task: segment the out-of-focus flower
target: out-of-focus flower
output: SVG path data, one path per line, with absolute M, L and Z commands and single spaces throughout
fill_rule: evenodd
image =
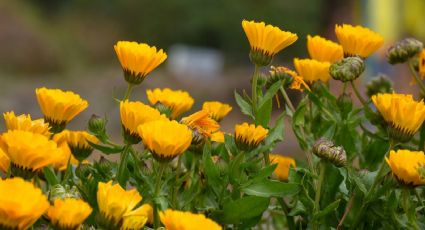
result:
M 121 230 L 127 230 L 142 229 L 145 224 L 148 223 L 152 224 L 153 222 L 153 209 L 151 205 L 149 204 L 143 204 L 143 205 L 136 209 L 132 211 L 125 214 L 124 213 L 123 219 L 123 223 L 121 227 Z
M 90 119 L 89 118 L 88 126 L 88 130 L 93 133 L 96 134 L 101 134 L 105 133 L 106 126 L 107 120 L 104 118 L 102 118 L 94 114 L 93 113 Z
M 270 162 L 273 164 L 277 164 L 277 166 L 274 171 L 274 173 L 280 181 L 287 181 L 288 179 L 290 167 L 296 167 L 296 164 L 294 159 L 290 157 L 286 157 L 281 155 L 275 154 L 271 154 L 269 155 L 270 159 Z
M 40 189 L 35 187 L 32 183 L 24 181 L 22 178 L 17 177 L 10 179 L 0 180 L 0 229 L 12 229 L 23 230 L 27 229 L 41 217 L 45 213 L 49 206 L 47 198 Z
M 5 174 L 8 170 L 10 165 L 10 160 L 6 153 L 0 148 L 0 171 L 4 172 Z
M 250 58 L 253 63 L 260 66 L 264 66 L 268 65 L 271 61 L 274 55 L 283 49 L 292 44 L 298 39 L 297 35 L 291 32 L 283 31 L 277 27 L 271 25 L 267 25 L 263 22 L 258 22 L 243 20 L 242 25 L 251 47 Z
M 91 213 L 92 209 L 89 204 L 80 199 L 70 198 L 66 198 L 64 199 L 55 199 L 53 206 L 50 206 L 47 212 L 47 217 L 49 218 L 52 225 L 55 229 L 64 230 L 77 230 L 80 226 Z
M 294 65 L 297 72 L 302 78 L 303 80 L 309 84 L 311 84 L 319 80 L 323 82 L 328 82 L 331 76 L 330 75 L 329 71 L 330 63 L 328 62 L 322 62 L 312 59 L 301 59 L 295 58 L 294 61 Z
M 249 151 L 255 148 L 267 137 L 268 131 L 268 130 L 264 128 L 260 125 L 257 126 L 253 124 L 243 123 L 244 124 L 239 124 L 235 125 L 235 141 L 238 148 L 242 150 Z
M 419 171 L 420 167 L 425 166 L 425 154 L 421 151 L 417 151 L 403 150 L 401 149 L 396 151 L 391 150 L 389 156 L 386 160 L 392 171 L 393 175 L 402 183 L 408 185 L 421 185 L 425 184 L 425 178 L 421 177 Z
M 206 139 L 210 138 L 212 133 L 216 131 L 220 128 L 219 124 L 215 120 L 210 117 L 208 112 L 203 110 L 201 110 L 187 117 L 182 118 L 181 123 L 186 125 L 191 129 L 193 133 L 192 138 L 192 144 L 198 144 L 203 143 Z
M 207 101 L 203 103 L 202 110 L 207 111 L 210 116 L 210 117 L 218 122 L 220 122 L 232 109 L 232 107 L 228 104 L 223 103 L 216 101 Z
M 206 217 L 202 214 L 196 214 L 189 212 L 185 212 L 168 209 L 165 211 L 160 213 L 160 217 L 161 221 L 164 225 L 167 230 L 197 230 L 201 229 L 206 230 L 220 230 L 223 228 L 212 220 Z
M 218 131 L 213 133 L 212 132 L 210 139 L 211 137 L 211 141 L 215 142 L 224 143 L 225 139 L 224 137 L 224 133 L 222 131 Z
M 371 79 L 367 84 L 366 87 L 366 94 L 370 97 L 371 97 L 376 94 L 381 93 L 389 93 L 393 92 L 393 85 L 390 79 L 388 79 L 385 75 L 381 75 Z
M 377 33 L 367 28 L 360 26 L 354 26 L 346 24 L 341 25 L 335 25 L 335 32 L 338 39 L 343 48 L 344 54 L 346 56 L 355 56 L 357 55 L 363 58 L 367 58 L 369 56 L 383 45 L 384 41 L 383 37 Z
M 142 139 L 144 146 L 151 151 L 153 155 L 157 160 L 162 161 L 167 161 L 172 159 L 177 156 L 182 154 L 190 146 L 192 139 L 192 132 L 186 125 L 177 123 L 176 121 L 157 120 L 159 121 L 155 121 L 147 123 L 138 127 L 138 132 Z
M 30 115 L 28 114 L 22 114 L 18 116 L 17 117 L 13 111 L 9 112 L 3 113 L 7 130 L 18 130 L 29 131 L 35 133 L 37 133 L 50 137 L 51 133 L 49 131 L 49 124 L 45 123 L 43 119 L 32 120 Z
M 155 46 L 150 46 L 144 43 L 131 42 L 127 41 L 118 41 L 114 48 L 121 65 L 124 72 L 124 77 L 127 82 L 131 84 L 137 85 L 141 83 L 149 73 L 162 63 L 167 57 L 166 53 L 162 49 L 158 50 Z
M 77 160 L 81 162 L 82 161 L 89 157 L 92 152 L 93 152 L 93 148 L 88 142 L 94 143 L 95 144 L 99 143 L 99 140 L 93 135 L 92 135 L 85 131 L 75 131 L 65 130 L 55 135 L 53 139 L 57 142 L 55 143 L 61 143 L 65 142 L 67 143 L 72 154 Z
M 365 68 L 364 61 L 360 57 L 354 56 L 356 57 L 347 57 L 343 59 L 338 61 L 331 65 L 329 71 L 333 79 L 338 80 L 345 82 L 352 81 L 356 79 L 364 72 Z
M 413 38 L 406 38 L 396 43 L 391 47 L 387 50 L 387 59 L 390 64 L 404 63 L 421 52 L 423 48 L 423 43 Z
M 194 103 L 194 99 L 190 96 L 188 92 L 179 90 L 175 91 L 168 88 L 162 90 L 157 88 L 158 89 L 150 90 L 146 91 L 149 102 L 153 105 L 157 107 L 165 106 L 166 108 L 170 110 L 170 114 L 169 114 L 172 119 L 175 119 L 188 110 L 192 107 Z
M 309 35 L 307 37 L 307 46 L 309 54 L 311 58 L 321 62 L 328 62 L 333 63 L 343 58 L 343 50 L 342 46 L 334 42 L 321 37 L 317 35 L 313 37 Z

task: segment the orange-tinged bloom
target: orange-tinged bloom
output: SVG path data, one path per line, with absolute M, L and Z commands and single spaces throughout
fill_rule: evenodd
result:
M 93 147 L 88 143 L 90 142 L 96 144 L 100 141 L 93 135 L 85 131 L 75 131 L 66 130 L 54 135 L 53 140 L 61 146 L 66 152 L 66 147 L 60 144 L 65 143 L 68 145 L 69 149 L 72 154 L 78 161 L 82 161 L 86 159 L 93 151 Z M 64 154 L 65 157 L 66 155 L 68 160 L 69 156 L 70 155 Z
M 182 118 L 181 123 L 185 124 L 186 125 L 193 130 L 194 134 L 194 135 L 199 134 L 204 137 L 206 138 L 210 137 L 212 133 L 216 131 L 220 128 L 219 124 L 215 120 L 210 117 L 208 112 L 203 110 L 196 112 L 191 115 L 187 117 Z
M 420 151 L 400 150 L 395 151 L 391 149 L 389 156 L 386 160 L 392 171 L 393 175 L 401 182 L 405 184 L 412 185 L 421 185 L 425 184 L 425 178 L 421 177 L 419 171 L 418 173 L 419 168 L 425 166 L 425 157 L 424 152 Z
M 297 72 L 302 79 L 308 83 L 311 84 L 319 80 L 323 82 L 328 82 L 331 77 L 329 71 L 330 63 L 328 62 L 322 62 L 312 59 L 301 59 L 295 58 L 294 61 L 294 65 Z
M 7 112 L 3 114 L 5 120 L 6 128 L 9 130 L 18 130 L 29 131 L 35 133 L 37 133 L 50 137 L 51 133 L 49 131 L 49 124 L 45 123 L 43 119 L 32 120 L 30 115 L 28 114 L 22 114 L 18 116 L 17 117 L 13 111 L 9 112 Z
M 28 229 L 40 217 L 45 213 L 49 206 L 49 203 L 46 197 L 39 188 L 35 187 L 32 183 L 24 181 L 22 178 L 17 177 L 10 179 L 0 180 L 0 229 L 16 229 L 21 230 Z
M 80 226 L 91 213 L 92 209 L 89 204 L 88 204 L 82 200 L 74 198 L 67 198 L 63 199 L 56 199 L 53 205 L 49 207 L 47 212 L 47 216 L 50 220 L 52 225 L 56 228 L 61 229 L 78 229 Z
M 148 99 L 151 104 L 157 107 L 158 103 L 166 107 L 171 110 L 170 118 L 175 119 L 187 111 L 192 107 L 194 103 L 194 99 L 190 96 L 188 92 L 180 90 L 175 91 L 168 88 L 161 89 L 157 89 L 151 90 L 146 91 Z
M 309 54 L 311 58 L 321 62 L 328 62 L 332 63 L 337 61 L 343 58 L 343 50 L 342 46 L 336 43 L 318 36 L 317 35 L 313 37 L 309 35 L 307 37 L 307 46 Z
M 357 55 L 363 58 L 365 58 L 369 56 L 383 45 L 384 41 L 383 37 L 377 33 L 367 28 L 360 26 L 354 26 L 346 24 L 341 25 L 335 25 L 335 32 L 340 44 L 342 45 L 344 52 L 345 56 L 353 56 Z
M 251 150 L 255 148 L 267 137 L 268 131 L 268 130 L 264 128 L 260 125 L 257 126 L 253 124 L 249 124 L 245 122 L 246 123 L 235 125 L 235 140 L 238 147 L 243 150 Z
M 286 157 L 281 155 L 274 154 L 270 154 L 269 156 L 272 164 L 277 164 L 277 166 L 274 172 L 274 173 L 277 177 L 279 180 L 286 181 L 288 180 L 289 172 L 290 167 L 296 167 L 296 164 L 294 159 L 290 157 Z
M 216 101 L 207 101 L 203 103 L 202 110 L 207 111 L 209 114 L 211 118 L 212 118 L 218 122 L 222 120 L 232 109 L 232 107 L 228 104 L 223 103 Z
M 168 209 L 165 211 L 160 213 L 160 217 L 161 221 L 164 225 L 167 230 L 200 230 L 198 229 L 207 230 L 220 230 L 223 228 L 212 220 L 206 217 L 202 214 L 196 214 L 189 212 L 179 211 Z

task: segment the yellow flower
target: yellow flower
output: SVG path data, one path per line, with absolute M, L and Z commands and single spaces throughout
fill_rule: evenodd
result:
M 119 184 L 112 185 L 112 181 L 106 182 L 108 183 L 99 182 L 98 186 L 97 197 L 98 206 L 103 219 L 107 221 L 111 228 L 113 225 L 117 230 L 121 222 L 124 215 L 132 211 L 136 206 L 142 199 L 142 197 L 136 189 L 132 189 L 127 191 L 122 188 Z
M 308 83 L 311 84 L 319 80 L 323 82 L 328 82 L 331 76 L 330 75 L 329 71 L 330 63 L 328 62 L 322 62 L 312 59 L 301 59 L 295 58 L 294 61 L 294 65 L 296 70 L 302 79 Z
M 202 214 L 196 214 L 189 212 L 179 211 L 168 209 L 165 211 L 160 213 L 160 217 L 161 221 L 167 230 L 200 230 L 198 229 L 207 230 L 220 230 L 223 228 L 212 220 L 206 217 Z
M 182 154 L 190 146 L 192 139 L 192 132 L 186 125 L 180 124 L 173 120 L 174 121 L 157 120 L 159 121 L 155 121 L 147 123 L 138 127 L 138 132 L 141 137 L 145 147 L 151 151 L 156 159 L 161 160 L 170 160 L 175 157 Z
M 9 158 L 4 151 L 0 148 L 0 171 L 4 172 L 5 173 L 7 172 L 9 168 L 10 162 Z
M 32 183 L 24 181 L 22 178 L 17 177 L 10 179 L 0 180 L 0 229 L 15 229 L 22 230 L 27 229 L 48 209 L 49 205 L 47 198 L 40 189 L 35 187 Z
M 167 55 L 162 49 L 158 50 L 155 46 L 150 46 L 144 43 L 131 42 L 127 41 L 118 41 L 114 48 L 118 58 L 124 71 L 125 80 L 131 84 L 135 84 L 136 85 L 141 83 L 147 75 L 163 62 L 164 62 L 167 57 Z
M 425 106 L 423 101 L 418 102 L 413 99 L 412 95 L 396 94 L 395 93 L 389 94 L 383 94 L 379 94 L 373 95 L 371 99 L 384 119 L 390 126 L 390 135 L 395 138 L 401 141 L 406 141 L 410 139 L 417 131 L 421 126 L 425 118 Z
M 329 40 L 323 38 L 317 35 L 313 37 L 309 35 L 307 37 L 307 47 L 311 58 L 321 62 L 328 62 L 333 63 L 343 58 L 343 50 L 342 46 Z
M 12 130 L 1 135 L 1 147 L 9 158 L 12 164 L 12 173 L 16 176 L 21 173 L 28 172 L 28 177 L 24 175 L 18 175 L 20 176 L 28 178 L 32 177 L 34 172 L 48 165 L 54 164 L 62 158 L 62 150 L 58 148 L 56 142 L 50 140 L 45 136 L 41 134 L 38 134 L 27 131 L 17 130 Z
M 424 77 L 425 79 L 425 49 L 423 49 L 421 53 L 419 55 L 419 74 L 423 80 Z
M 140 138 L 137 133 L 137 127 L 145 123 L 157 120 L 164 120 L 168 119 L 157 110 L 151 107 L 140 102 L 131 102 L 127 100 L 120 102 L 120 106 L 121 122 L 124 128 L 125 132 L 126 140 L 132 143 L 136 143 L 140 142 Z
M 343 48 L 344 54 L 347 56 L 353 56 L 358 55 L 363 58 L 365 58 L 369 56 L 383 45 L 384 41 L 383 37 L 377 33 L 367 28 L 360 26 L 354 26 L 346 24 L 341 25 L 343 26 L 337 25 L 335 27 L 335 32 L 338 39 Z
M 425 154 L 421 151 L 399 150 L 397 151 L 391 150 L 390 153 L 389 158 L 386 158 L 386 160 L 392 171 L 392 172 L 400 182 L 410 185 L 421 185 L 425 184 L 425 178 L 421 178 L 421 177 L 418 171 L 419 167 L 425 166 Z
M 259 22 L 243 20 L 242 22 L 242 26 L 249 41 L 251 48 L 250 57 L 253 62 L 258 65 L 263 66 L 268 65 L 271 61 L 274 55 L 288 46 L 294 43 L 298 38 L 296 34 L 287 31 L 283 31 L 277 27 L 271 25 L 267 25 L 263 22 Z
M 147 222 L 151 224 L 153 223 L 153 211 L 152 206 L 148 204 L 145 204 L 132 211 L 125 214 L 124 213 L 123 219 L 123 223 L 121 227 L 121 230 L 127 230 L 142 229 L 143 227 L 146 223 Z
M 85 131 L 75 131 L 65 130 L 53 136 L 53 140 L 57 143 L 63 144 L 62 143 L 66 142 L 72 155 L 79 161 L 85 160 L 93 151 L 93 147 L 87 142 L 95 143 L 96 145 L 100 141 L 94 136 Z M 66 146 L 62 146 L 66 150 Z
M 171 112 L 170 117 L 173 119 L 175 119 L 185 112 L 191 108 L 194 103 L 194 99 L 190 96 L 188 92 L 179 90 L 175 91 L 168 88 L 162 90 L 157 88 L 158 89 L 150 90 L 146 91 L 148 99 L 151 105 L 157 106 L 161 105 L 172 111 Z
M 51 133 L 49 131 L 49 126 L 46 122 L 45 124 L 43 119 L 32 120 L 30 115 L 24 114 L 22 114 L 18 116 L 17 117 L 13 111 L 11 112 L 7 112 L 3 114 L 5 119 L 6 127 L 9 130 L 18 130 L 29 131 L 35 133 L 37 133 L 50 137 Z
M 269 71 L 270 75 L 268 79 L 266 84 L 266 88 L 268 88 L 276 82 L 280 80 L 282 80 L 284 85 L 284 87 L 289 87 L 296 90 L 303 91 L 302 85 L 306 89 L 310 90 L 309 86 L 308 86 L 302 78 L 294 71 L 290 69 L 283 66 L 277 66 L 279 67 L 271 66 L 271 70 Z
M 63 91 L 59 89 L 49 89 L 43 87 L 43 88 L 36 88 L 36 94 L 38 102 L 46 121 L 48 122 L 51 127 L 52 131 L 59 132 L 63 130 L 68 122 L 70 121 L 77 115 L 88 107 L 88 102 L 82 99 L 79 95 L 74 93 L 70 91 Z
M 277 177 L 279 180 L 286 181 L 288 180 L 289 172 L 290 167 L 296 167 L 296 164 L 294 159 L 290 157 L 287 157 L 275 154 L 270 154 L 269 156 L 272 164 L 277 164 L 277 166 L 274 172 L 274 173 Z
M 248 123 L 245 123 L 241 124 L 235 125 L 235 136 L 236 144 L 240 149 L 249 151 L 255 148 L 267 137 L 268 131 L 268 130 L 264 128 L 260 125 L 256 126 L 253 124 L 249 125 Z
M 210 138 L 211 140 L 211 141 L 215 142 L 224 143 L 225 139 L 224 134 L 222 131 L 219 131 L 212 133 Z
M 204 102 L 203 105 L 202 110 L 206 111 L 209 113 L 210 117 L 219 122 L 232 110 L 232 107 L 228 104 L 223 103 L 216 101 L 206 101 L 208 102 Z
M 50 220 L 51 224 L 57 229 L 68 230 L 75 230 L 79 228 L 79 227 L 91 213 L 92 209 L 89 204 L 88 204 L 82 200 L 74 198 L 67 198 L 63 199 L 55 199 L 53 206 L 50 206 L 47 212 L 47 215 Z
M 219 124 L 215 120 L 210 117 L 208 112 L 203 110 L 201 110 L 187 117 L 182 118 L 181 123 L 182 123 L 188 126 L 193 132 L 193 142 L 198 142 L 198 143 L 203 140 L 210 137 L 212 133 L 216 131 L 220 128 Z

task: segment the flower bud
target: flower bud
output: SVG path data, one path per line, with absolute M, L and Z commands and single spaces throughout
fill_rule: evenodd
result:
M 329 70 L 331 75 L 335 80 L 339 80 L 343 82 L 345 82 L 352 81 L 356 79 L 362 74 L 365 69 L 364 60 L 357 56 L 352 56 L 354 57 L 347 57 L 331 65 Z
M 92 170 L 93 170 L 90 164 L 80 163 L 75 170 L 75 173 L 77 177 L 81 179 L 86 178 L 87 178 L 92 174 Z
M 328 140 L 323 139 L 319 139 L 313 146 L 313 153 L 320 158 L 328 161 L 335 165 L 337 167 L 341 167 L 345 166 L 347 160 L 346 153 L 342 146 L 335 146 L 333 142 Z
M 297 74 L 293 71 L 285 67 L 280 67 L 282 66 L 276 67 L 272 66 L 270 71 L 268 72 L 270 73 L 268 79 L 267 78 L 266 88 L 270 88 L 272 85 L 278 81 L 282 81 L 285 88 L 290 87 L 294 79 L 294 73 L 295 75 Z
M 376 94 L 381 93 L 390 93 L 393 91 L 392 82 L 384 75 L 380 75 L 378 76 L 373 78 L 367 83 L 366 88 L 366 94 L 370 97 L 371 97 Z
M 108 177 L 112 177 L 113 175 L 112 176 L 113 163 L 105 158 L 106 157 L 101 156 L 99 161 L 94 163 L 94 166 L 100 174 L 101 174 Z
M 423 48 L 423 43 L 413 38 L 406 38 L 396 43 L 391 47 L 388 49 L 387 54 L 387 59 L 390 64 L 404 63 L 405 62 L 409 59 L 417 55 Z
M 101 134 L 105 132 L 106 120 L 106 119 L 100 117 L 94 114 L 93 114 L 89 120 L 88 123 L 88 130 L 91 132 L 95 134 Z
M 57 199 L 73 198 L 80 199 L 81 199 L 81 195 L 78 190 L 75 186 L 70 187 L 69 185 L 64 185 L 64 186 L 60 184 L 56 184 L 51 187 L 49 194 L 49 200 L 52 202 Z

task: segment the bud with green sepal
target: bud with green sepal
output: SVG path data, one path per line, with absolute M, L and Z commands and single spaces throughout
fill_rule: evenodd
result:
M 371 97 L 376 94 L 381 93 L 389 93 L 393 92 L 393 86 L 392 81 L 388 79 L 385 75 L 380 75 L 378 76 L 373 78 L 367 83 L 366 88 L 366 95 L 367 93 L 368 97 Z
M 333 164 L 337 167 L 342 167 L 346 165 L 347 158 L 346 153 L 343 147 L 341 146 L 335 146 L 335 144 L 331 141 L 324 139 L 319 139 L 313 146 L 313 153 L 317 156 L 323 160 L 329 161 L 329 162 Z
M 390 64 L 392 64 L 403 63 L 407 61 L 411 58 L 416 56 L 416 55 L 422 51 L 423 47 L 423 43 L 413 38 L 406 38 L 396 43 L 391 47 L 388 49 L 387 54 L 387 59 Z
M 364 72 L 365 68 L 364 62 L 363 59 L 357 56 L 352 56 L 354 57 L 347 57 L 341 60 L 336 62 L 330 66 L 329 70 L 331 75 L 333 79 L 338 80 L 345 82 L 352 81 L 356 79 Z

